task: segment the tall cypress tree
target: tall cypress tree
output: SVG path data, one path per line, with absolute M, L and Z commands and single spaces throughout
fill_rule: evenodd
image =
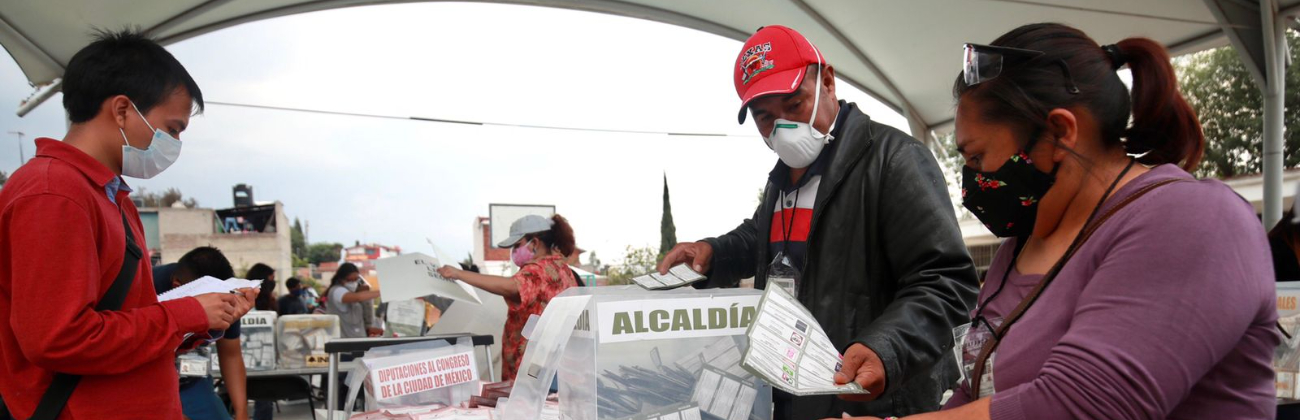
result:
M 665 172 L 664 177 L 663 200 L 663 210 L 661 222 L 661 243 L 658 258 L 661 262 L 663 258 L 677 243 L 674 224 L 671 209 L 669 190 Z

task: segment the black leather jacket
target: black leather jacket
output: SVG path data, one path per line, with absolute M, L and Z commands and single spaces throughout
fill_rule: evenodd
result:
M 834 131 L 836 151 L 816 195 L 803 277 L 798 289 L 798 300 L 809 309 L 841 352 L 854 343 L 862 343 L 881 356 L 887 377 L 886 393 L 871 403 L 852 403 L 830 396 L 778 398 L 777 419 L 807 419 L 838 418 L 844 411 L 852 415 L 899 416 L 939 409 L 940 396 L 954 385 L 959 375 L 951 352 L 953 327 L 966 323 L 978 291 L 977 275 L 961 235 L 943 177 L 932 154 L 919 141 L 891 127 L 874 122 L 852 104 L 841 101 L 843 111 Z M 755 288 L 765 287 L 767 266 L 771 259 L 768 242 L 778 186 L 768 184 L 755 215 L 727 234 L 705 240 L 714 250 L 708 283 L 698 287 L 736 287 L 741 278 L 755 277 Z

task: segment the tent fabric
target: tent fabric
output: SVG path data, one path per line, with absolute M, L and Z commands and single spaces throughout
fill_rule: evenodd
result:
M 786 0 L 759 1 L 745 0 L 508 0 L 503 3 L 565 8 L 649 19 L 742 40 L 762 25 L 779 23 L 800 30 L 822 49 L 839 77 L 897 109 L 911 122 L 913 134 L 920 137 L 933 129 L 944 130 L 953 121 L 950 83 L 959 68 L 960 46 L 966 42 L 986 42 L 1023 23 L 1053 21 L 1075 25 L 1105 44 L 1136 35 L 1150 37 L 1168 45 L 1177 54 L 1228 44 L 1210 7 L 1220 0 Z M 35 87 L 55 82 L 72 55 L 89 41 L 92 28 L 141 27 L 166 44 L 244 23 L 306 12 L 366 5 L 411 2 L 407 0 L 140 0 L 127 2 L 84 0 L 7 1 L 0 11 L 0 41 Z M 1283 10 L 1295 9 L 1300 0 L 1277 0 Z

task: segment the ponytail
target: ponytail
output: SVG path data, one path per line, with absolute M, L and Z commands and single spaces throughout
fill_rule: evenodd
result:
M 552 218 L 553 224 L 550 230 L 536 234 L 528 235 L 539 239 L 547 248 L 558 250 L 563 256 L 567 257 L 571 255 L 576 249 L 574 234 L 572 228 L 565 218 L 556 213 Z
M 1118 50 L 1132 71 L 1132 125 L 1127 131 L 1127 151 L 1137 154 L 1146 153 L 1138 160 L 1146 165 L 1174 164 L 1190 172 L 1197 167 L 1203 155 L 1205 139 L 1195 112 L 1178 90 L 1177 79 L 1165 48 L 1154 41 L 1146 38 L 1130 38 L 1117 43 Z
M 1126 153 L 1140 155 L 1139 161 L 1146 165 L 1174 164 L 1190 172 L 1196 168 L 1202 158 L 1205 140 L 1195 112 L 1179 92 L 1176 77 L 1167 52 L 1161 44 L 1146 38 L 1130 38 L 1113 45 L 1101 46 L 1077 28 L 1055 23 L 1040 23 L 1020 26 L 993 41 L 991 45 L 1041 51 L 1041 55 L 1003 70 L 997 78 L 969 86 L 959 74 L 952 93 L 957 100 L 971 99 L 981 102 L 983 116 L 987 121 L 1011 124 L 1026 144 L 1045 130 L 1047 114 L 1055 108 L 1083 107 L 1090 111 L 1097 122 L 1103 145 L 1109 147 L 1123 147 Z M 1130 93 L 1115 71 L 1125 64 L 1131 68 L 1133 84 Z M 1063 88 L 1064 83 L 1072 83 L 1077 91 Z

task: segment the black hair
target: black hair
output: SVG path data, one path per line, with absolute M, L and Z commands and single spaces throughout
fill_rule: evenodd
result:
M 188 252 L 179 259 L 174 276 L 183 284 L 205 276 L 210 276 L 222 280 L 234 278 L 234 271 L 229 261 L 216 247 L 199 247 Z
M 63 104 L 69 119 L 73 124 L 89 121 L 98 114 L 104 101 L 116 95 L 124 95 L 130 98 L 141 113 L 146 113 L 179 88 L 183 88 L 190 96 L 200 113 L 204 108 L 203 95 L 197 84 L 175 57 L 157 43 L 136 29 L 124 29 L 117 31 L 96 30 L 94 41 L 76 53 L 68 63 L 62 79 Z
M 557 214 L 552 217 L 553 224 L 550 230 L 542 232 L 524 235 L 524 239 L 527 241 L 535 238 L 539 240 L 547 247 L 551 249 L 558 249 L 562 255 L 566 257 L 572 254 L 576 248 L 574 234 L 572 228 L 565 218 Z
M 994 40 L 991 45 L 1039 51 L 1043 54 L 1023 62 L 1005 65 L 998 77 L 970 86 L 959 73 L 952 93 L 958 101 L 968 98 L 980 102 L 982 118 L 992 122 L 1013 124 L 1018 135 L 1027 142 L 1036 141 L 1046 128 L 1047 115 L 1052 109 L 1078 107 L 1086 108 L 1096 118 L 1104 146 L 1122 145 L 1127 153 L 1139 155 L 1138 161 L 1148 165 L 1172 163 L 1190 171 L 1196 167 L 1203 154 L 1204 136 L 1194 111 L 1178 91 L 1177 80 L 1167 52 L 1161 44 L 1146 38 L 1129 38 L 1105 49 L 1077 28 L 1055 23 L 1039 23 L 1019 27 Z M 1131 95 L 1115 71 L 1125 63 L 1134 77 Z
M 246 273 L 245 278 L 251 280 L 266 280 L 276 271 L 269 266 L 263 263 L 256 263 Z
M 272 296 L 273 291 L 275 287 L 275 282 L 268 280 L 275 270 L 266 264 L 260 263 L 256 263 L 245 273 L 245 278 L 251 280 L 263 280 L 259 293 L 255 300 L 255 308 L 258 310 L 275 310 L 275 302 Z
M 331 287 L 342 284 L 347 277 L 354 273 L 359 273 L 358 267 L 352 263 L 345 263 L 340 265 L 338 270 L 334 274 L 331 280 L 330 288 Z
M 300 287 L 302 284 L 301 280 L 295 277 L 291 277 L 285 283 L 287 288 L 291 290 Z

